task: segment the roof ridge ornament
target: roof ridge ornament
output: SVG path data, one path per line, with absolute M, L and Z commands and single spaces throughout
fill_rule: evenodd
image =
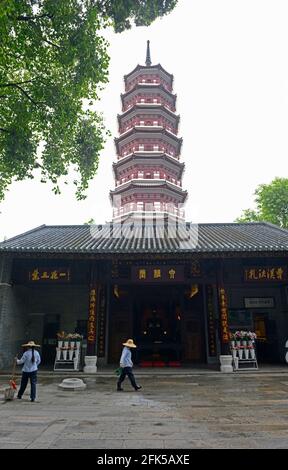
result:
M 150 47 L 150 42 L 151 41 L 147 40 L 147 44 L 146 57 L 146 66 L 151 66 L 152 62 L 151 63 Z

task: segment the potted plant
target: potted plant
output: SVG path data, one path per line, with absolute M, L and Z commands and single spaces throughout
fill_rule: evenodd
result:
M 234 339 L 236 342 L 236 346 L 239 347 L 240 347 L 240 342 L 242 338 L 242 333 L 241 331 L 237 331 L 235 332 L 234 333 Z
M 69 346 L 68 344 L 69 349 L 74 349 L 74 345 L 75 343 L 73 339 L 74 339 L 73 336 L 73 334 L 72 333 L 68 333 L 66 337 L 66 338 L 69 342 Z
M 229 335 L 231 346 L 231 348 L 234 348 L 235 346 L 235 342 L 234 333 L 230 332 L 229 331 Z
M 242 341 L 242 346 L 246 347 L 247 346 L 248 336 L 248 332 L 246 331 L 241 331 L 242 339 L 241 337 Z
M 249 331 L 247 335 L 248 337 L 248 345 L 251 347 L 253 347 L 253 343 L 255 343 L 255 341 L 257 338 L 257 337 L 256 333 Z
M 80 345 L 83 338 L 83 335 L 76 333 L 74 333 L 74 338 L 76 342 L 76 347 L 78 351 L 80 349 Z
M 61 348 L 63 344 L 63 340 L 67 339 L 66 338 L 66 334 L 65 331 L 61 331 L 56 334 L 58 341 L 58 347 Z

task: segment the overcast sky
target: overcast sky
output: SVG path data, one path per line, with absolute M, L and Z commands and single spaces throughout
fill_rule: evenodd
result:
M 146 41 L 150 40 L 152 65 L 160 63 L 170 73 L 174 74 L 174 91 L 177 95 L 177 112 L 180 116 L 179 136 L 183 138 L 181 158 L 186 166 L 183 181 L 183 189 L 188 189 L 189 197 L 186 208 L 186 219 L 195 222 L 233 222 L 245 208 L 253 207 L 253 192 L 259 184 L 271 182 L 276 176 L 287 177 L 288 131 L 288 0 L 179 0 L 179 4 L 171 14 L 155 22 L 148 28 L 136 28 L 121 34 L 108 33 L 110 61 L 110 81 L 103 93 L 99 108 L 104 113 L 106 125 L 113 133 L 102 152 L 98 174 L 91 182 L 86 200 L 78 202 L 74 195 L 74 186 L 63 186 L 62 194 L 55 196 L 51 191 L 51 186 L 40 183 L 36 180 L 14 183 L 0 207 L 0 240 L 24 232 L 40 225 L 81 224 L 93 217 L 98 224 L 110 220 L 112 211 L 109 199 L 109 190 L 114 187 L 112 163 L 116 158 L 114 139 L 117 135 L 117 113 L 121 112 L 120 93 L 124 91 L 123 76 L 131 71 L 136 65 L 145 63 Z

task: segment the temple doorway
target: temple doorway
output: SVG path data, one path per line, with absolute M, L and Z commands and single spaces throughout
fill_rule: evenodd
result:
M 133 313 L 134 320 L 133 323 L 133 328 L 135 340 L 138 345 L 137 352 L 137 362 L 143 366 L 153 366 L 176 365 L 181 364 L 181 313 L 180 301 L 162 288 L 160 294 L 159 289 L 149 289 L 149 296 L 147 296 L 147 287 L 138 293 L 137 299 L 134 298 Z
M 186 363 L 206 363 L 205 346 L 204 306 L 202 289 L 200 285 L 188 286 L 181 285 L 175 286 L 167 285 L 157 286 L 140 286 L 134 288 L 133 297 L 132 319 L 133 323 L 133 336 L 138 346 L 136 355 L 138 364 L 144 366 L 180 366 Z
M 109 341 L 109 362 L 118 363 L 121 352 L 123 342 L 129 338 L 133 338 L 138 347 L 133 353 L 134 363 L 143 367 L 180 366 L 187 363 L 206 363 L 205 344 L 205 331 L 203 290 L 201 285 L 180 285 L 174 286 L 161 284 L 157 286 L 151 285 L 140 286 L 132 285 L 119 286 L 111 291 Z

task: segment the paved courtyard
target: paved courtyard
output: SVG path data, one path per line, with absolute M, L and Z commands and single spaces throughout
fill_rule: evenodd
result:
M 143 389 L 135 393 L 126 379 L 123 392 L 115 392 L 116 378 L 109 374 L 83 378 L 88 387 L 83 391 L 68 391 L 57 388 L 62 379 L 49 374 L 40 376 L 38 386 L 38 401 L 30 404 L 29 393 L 25 393 L 22 399 L 10 402 L 0 401 L 0 448 L 52 448 L 137 449 L 254 448 L 288 448 L 288 370 L 284 369 L 280 372 L 262 373 L 258 372 L 223 374 L 218 372 L 165 375 L 137 374 Z M 0 376 L 0 388 L 7 384 L 7 377 Z

